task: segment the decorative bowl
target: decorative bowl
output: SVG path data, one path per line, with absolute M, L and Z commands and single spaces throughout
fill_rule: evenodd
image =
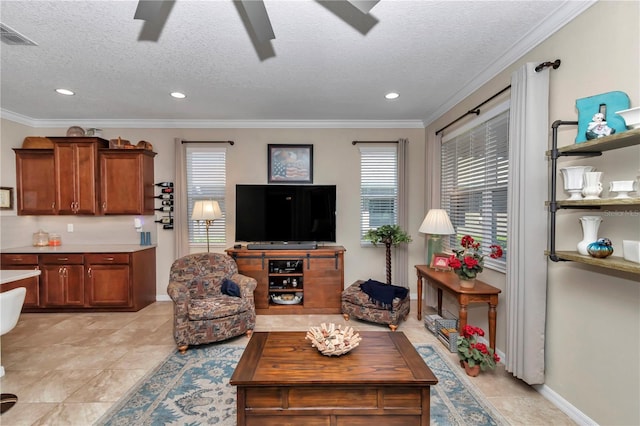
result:
M 302 299 L 302 294 L 285 293 L 283 294 L 271 294 L 271 301 L 277 304 L 288 305 L 292 305 L 301 303 Z
M 615 112 L 617 114 L 621 116 L 624 120 L 627 127 L 631 129 L 640 128 L 640 107 L 636 107 L 634 108 L 628 109 Z
M 320 327 L 311 327 L 307 332 L 306 339 L 311 341 L 312 346 L 317 348 L 320 353 L 327 356 L 337 356 L 345 354 L 357 347 L 362 339 L 358 333 L 354 333 L 354 329 L 347 326 L 343 329 L 341 325 L 336 326 L 335 324 L 331 323 L 328 324 L 322 323 Z
M 66 136 L 69 137 L 80 137 L 85 136 L 85 131 L 82 127 L 76 126 L 72 126 L 67 129 Z

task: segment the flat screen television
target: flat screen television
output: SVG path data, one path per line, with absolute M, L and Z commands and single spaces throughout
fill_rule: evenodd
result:
M 236 241 L 259 242 L 336 242 L 336 185 L 257 185 L 237 184 L 236 189 Z

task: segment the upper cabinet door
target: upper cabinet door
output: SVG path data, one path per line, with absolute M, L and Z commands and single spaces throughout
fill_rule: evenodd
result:
M 54 178 L 54 157 L 53 150 L 49 149 L 14 149 L 16 154 L 17 200 L 17 215 L 51 215 L 56 214 L 56 188 Z
M 147 150 L 102 150 L 99 154 L 100 180 L 100 194 L 101 198 L 100 209 L 101 213 L 106 215 L 127 214 L 140 214 L 151 215 L 154 211 L 154 159 L 155 153 Z
M 97 193 L 96 186 L 98 165 L 97 160 L 97 144 L 90 142 L 56 142 L 54 149 L 55 171 L 55 179 L 57 190 L 57 213 L 63 215 L 70 214 L 94 215 L 97 211 Z

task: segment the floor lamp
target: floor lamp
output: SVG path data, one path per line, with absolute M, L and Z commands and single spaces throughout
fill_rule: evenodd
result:
M 211 200 L 199 200 L 194 203 L 191 219 L 197 221 L 204 220 L 206 224 L 207 252 L 210 252 L 209 237 L 209 228 L 212 223 L 216 219 L 222 218 L 222 213 L 218 202 Z
M 430 265 L 434 254 L 437 253 L 442 252 L 442 235 L 450 235 L 455 234 L 455 230 L 445 209 L 430 209 L 427 214 L 420 227 L 418 232 L 429 234 L 427 245 L 427 265 Z

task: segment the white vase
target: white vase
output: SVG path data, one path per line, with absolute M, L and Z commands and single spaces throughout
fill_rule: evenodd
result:
M 582 191 L 584 184 L 584 173 L 593 171 L 593 166 L 571 166 L 569 167 L 564 167 L 559 169 L 562 174 L 564 182 L 564 189 L 571 194 L 569 200 L 582 200 Z
M 582 195 L 584 195 L 584 199 L 598 199 L 603 189 L 601 181 L 602 172 L 584 172 L 584 186 L 582 191 Z
M 598 239 L 597 235 L 600 223 L 601 223 L 602 219 L 600 216 L 583 216 L 579 219 L 582 225 L 583 233 L 583 238 L 577 245 L 577 250 L 580 254 L 584 255 L 588 255 L 587 246 L 594 242 Z

